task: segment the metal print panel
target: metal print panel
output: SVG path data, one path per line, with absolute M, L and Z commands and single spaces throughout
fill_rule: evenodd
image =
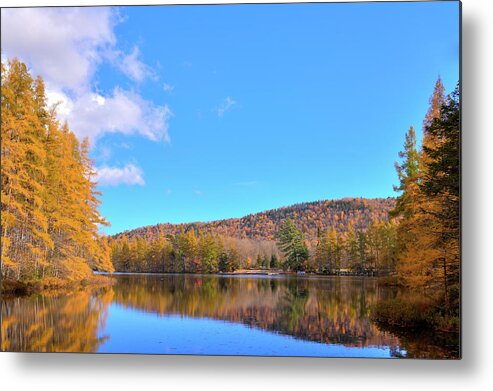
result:
M 166 6 L 2 8 L 1 13 L 2 76 L 1 97 L 1 273 L 2 277 L 1 350 L 12 352 L 58 352 L 460 359 L 460 3 L 455 1 L 389 2 Z

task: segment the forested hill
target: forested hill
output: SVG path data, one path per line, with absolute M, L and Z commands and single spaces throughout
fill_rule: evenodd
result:
M 281 222 L 288 218 L 292 219 L 303 232 L 307 239 L 316 239 L 318 230 L 323 232 L 333 227 L 339 232 L 346 232 L 351 223 L 354 229 L 364 230 L 373 219 L 387 221 L 389 212 L 395 205 L 395 199 L 390 197 L 373 199 L 357 198 L 346 198 L 339 200 L 326 200 L 302 203 L 248 215 L 244 217 L 206 222 L 199 222 L 180 224 L 171 224 L 167 223 L 143 227 L 120 233 L 113 237 L 120 238 L 125 236 L 129 239 L 135 236 L 149 238 L 156 237 L 159 233 L 175 235 L 181 231 L 188 231 L 192 229 L 198 232 L 218 234 L 226 237 L 230 237 L 239 239 L 274 240 Z

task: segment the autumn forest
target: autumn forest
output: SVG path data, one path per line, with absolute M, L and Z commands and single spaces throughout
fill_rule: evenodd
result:
M 14 59 L 2 63 L 1 110 L 1 269 L 3 288 L 21 291 L 27 287 L 39 289 L 75 284 L 100 283 L 98 272 L 195 273 L 217 273 L 230 274 L 247 273 L 379 277 L 380 283 L 398 286 L 413 292 L 413 300 L 396 297 L 374 303 L 372 318 L 383 324 L 405 326 L 423 325 L 440 330 L 457 331 L 459 326 L 460 300 L 460 105 L 459 87 L 447 96 L 440 79 L 436 82 L 423 125 L 423 140 L 418 140 L 413 125 L 403 135 L 403 150 L 396 152 L 399 183 L 394 186 L 396 197 L 381 199 L 352 198 L 307 202 L 232 219 L 186 224 L 161 224 L 127 231 L 111 236 L 101 235 L 101 227 L 108 224 L 99 212 L 100 194 L 96 188 L 94 166 L 89 157 L 89 140 L 79 141 L 70 128 L 70 124 L 57 119 L 57 106 L 48 106 L 43 78 L 32 76 L 21 61 Z
M 106 223 L 98 211 L 99 202 L 95 184 L 91 179 L 93 168 L 88 156 L 88 140 L 79 142 L 66 123 L 61 124 L 56 118 L 56 107 L 47 107 L 43 78 L 32 79 L 25 64 L 16 59 L 2 64 L 1 109 L 1 155 L 2 159 L 1 172 L 1 242 L 2 276 L 4 280 L 27 281 L 71 280 L 78 281 L 91 277 L 93 268 L 113 272 L 110 250 L 106 242 L 98 233 L 98 225 Z

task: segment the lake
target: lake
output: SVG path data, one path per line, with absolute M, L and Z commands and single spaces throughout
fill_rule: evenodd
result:
M 369 319 L 370 307 L 379 300 L 393 297 L 398 293 L 396 288 L 379 286 L 374 278 L 360 277 L 266 276 L 236 276 L 165 274 L 120 274 L 113 277 L 116 281 L 112 286 L 86 289 L 61 294 L 45 293 L 22 297 L 5 297 L 1 305 L 2 349 L 7 351 L 178 354 L 287 356 L 401 358 L 453 358 L 459 355 L 459 343 L 457 334 L 445 334 L 422 331 L 391 331 L 383 329 Z

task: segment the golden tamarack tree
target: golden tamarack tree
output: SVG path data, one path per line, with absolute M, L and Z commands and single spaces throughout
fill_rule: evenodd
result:
M 2 278 L 18 280 L 35 280 L 50 276 L 80 281 L 91 274 L 91 268 L 113 272 L 110 256 L 110 250 L 106 240 L 98 235 L 98 225 L 106 223 L 98 211 L 99 202 L 93 181 L 94 171 L 88 155 L 88 141 L 79 142 L 66 123 L 61 125 L 56 117 L 56 108 L 47 106 L 44 83 L 41 77 L 33 79 L 25 64 L 16 59 L 1 64 L 1 261 Z
M 409 286 L 419 290 L 432 297 L 450 313 L 457 315 L 459 311 L 460 249 L 460 127 L 459 92 L 458 88 L 448 96 L 444 96 L 444 88 L 439 78 L 435 86 L 434 92 L 430 100 L 430 107 L 424 122 L 422 149 L 417 150 L 416 135 L 412 126 L 406 136 L 405 148 L 399 155 L 403 161 L 396 165 L 400 183 L 395 189 L 401 193 L 397 200 L 397 204 L 393 214 L 401 218 L 397 231 L 398 241 L 398 270 L 400 275 Z

